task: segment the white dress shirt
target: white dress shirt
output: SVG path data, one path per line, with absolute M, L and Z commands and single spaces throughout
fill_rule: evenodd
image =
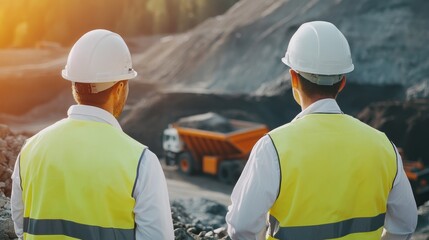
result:
M 266 229 L 268 225 L 267 220 L 267 213 L 276 200 L 279 191 L 280 177 L 279 160 L 272 141 L 269 136 L 264 136 L 257 142 L 252 150 L 248 161 L 232 193 L 231 198 L 232 203 L 228 208 L 226 219 L 228 226 L 228 233 L 232 239 L 265 239 Z M 414 231 L 417 223 L 417 210 L 411 188 L 409 182 L 403 169 L 401 156 L 397 153 L 397 160 L 398 172 L 391 191 L 388 196 L 387 209 L 382 240 L 402 240 L 409 239 Z M 320 112 L 321 113 L 342 113 L 338 105 L 334 99 L 323 99 L 312 104 L 295 117 L 294 121 L 299 118 L 308 114 Z
M 156 155 L 147 148 L 142 156 L 135 190 L 133 196 L 136 201 L 134 209 L 136 228 L 136 240 L 147 239 L 174 239 L 173 227 L 169 199 L 165 177 L 159 161 Z M 14 222 L 15 231 L 18 237 L 22 240 L 23 234 L 23 219 L 24 205 L 22 199 L 22 193 L 20 180 L 19 159 L 16 162 L 12 177 L 13 183 L 11 200 L 12 214 L 12 218 Z M 68 111 L 68 118 L 75 119 L 108 123 L 114 127 L 122 130 L 119 123 L 113 115 L 103 109 L 95 107 L 82 105 L 72 105 Z

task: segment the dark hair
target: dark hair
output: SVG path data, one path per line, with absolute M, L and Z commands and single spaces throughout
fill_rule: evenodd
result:
M 298 77 L 302 88 L 302 90 L 306 95 L 311 96 L 319 96 L 335 98 L 337 95 L 339 91 L 341 85 L 341 81 L 338 82 L 332 85 L 319 85 L 312 82 L 311 82 L 299 74 L 298 73 Z
M 75 82 L 73 88 L 73 96 L 76 102 L 79 104 L 94 106 L 100 107 L 104 105 L 108 100 L 108 99 L 114 88 L 113 86 L 105 90 L 97 93 L 89 93 L 91 88 L 89 83 L 81 83 Z M 121 81 L 113 85 L 115 86 L 121 82 L 123 81 Z

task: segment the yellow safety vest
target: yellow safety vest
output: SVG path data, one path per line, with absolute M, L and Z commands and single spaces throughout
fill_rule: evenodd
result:
M 384 134 L 347 115 L 341 114 L 310 114 L 274 130 L 269 133 L 279 157 L 281 174 L 279 196 L 270 210 L 270 226 L 267 239 L 306 240 L 339 239 L 355 240 L 380 239 L 386 211 L 387 199 L 397 172 L 396 153 L 391 143 Z
M 27 142 L 20 153 L 20 170 L 24 209 L 24 239 L 135 239 L 135 224 L 133 211 L 135 203 L 133 193 L 140 159 L 146 147 L 131 138 L 121 131 L 105 123 L 67 119 L 64 119 L 38 133 Z

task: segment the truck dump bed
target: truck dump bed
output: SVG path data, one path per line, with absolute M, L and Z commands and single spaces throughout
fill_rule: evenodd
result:
M 268 130 L 266 126 L 262 124 L 244 121 L 234 120 L 230 119 L 229 121 L 232 131 L 225 133 L 203 130 L 195 128 L 184 127 L 180 126 L 180 123 L 174 123 L 172 127 L 176 128 L 181 138 L 195 158 L 200 159 L 201 157 L 210 155 L 219 156 L 225 159 L 240 158 L 247 157 L 256 141 L 268 132 Z

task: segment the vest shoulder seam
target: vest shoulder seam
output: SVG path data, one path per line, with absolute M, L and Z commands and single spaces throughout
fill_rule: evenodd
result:
M 271 137 L 270 133 L 269 135 L 268 133 L 267 135 L 270 139 L 273 145 L 276 152 L 278 165 L 279 165 L 279 186 L 277 195 L 276 197 L 276 201 L 279 198 L 281 190 L 282 182 L 282 170 L 280 162 L 280 157 L 276 146 L 275 143 Z

